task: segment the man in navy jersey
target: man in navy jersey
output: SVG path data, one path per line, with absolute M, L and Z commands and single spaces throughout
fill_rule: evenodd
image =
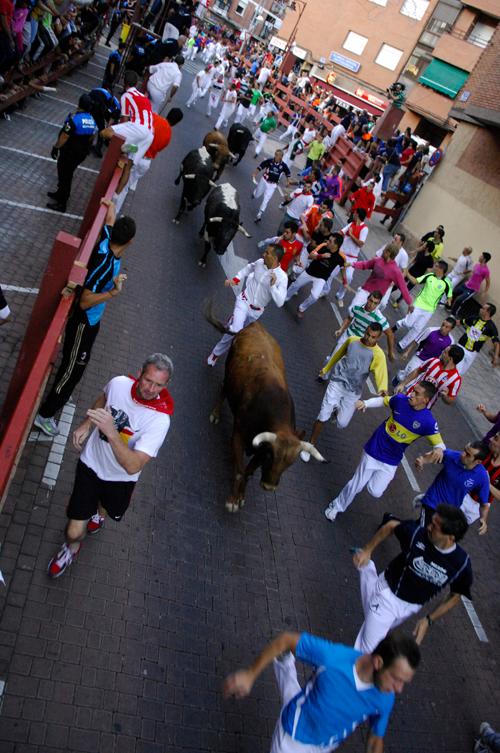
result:
M 415 640 L 420 644 L 431 626 L 459 603 L 461 596 L 471 599 L 472 569 L 469 556 L 458 544 L 467 531 L 468 526 L 464 513 L 451 505 L 439 504 L 428 526 L 423 528 L 417 520 L 401 521 L 390 516 L 388 521 L 380 527 L 369 543 L 354 554 L 353 561 L 359 572 L 362 602 L 365 619 L 356 639 L 355 646 L 359 651 L 370 652 L 383 639 L 385 635 L 421 609 L 424 604 L 431 600 L 449 584 L 450 592 L 447 598 L 417 622 L 414 632 Z M 401 545 L 401 553 L 393 559 L 382 573 L 378 574 L 374 563 L 371 558 L 375 549 L 393 533 Z
M 366 745 L 366 753 L 383 753 L 383 741 L 396 693 L 401 693 L 405 684 L 411 681 L 420 660 L 420 653 L 416 642 L 410 637 L 399 634 L 390 634 L 369 654 L 364 654 L 350 647 L 328 641 L 307 633 L 293 633 L 285 632 L 269 643 L 251 666 L 228 676 L 224 683 L 224 697 L 244 698 L 250 693 L 255 681 L 268 665 L 272 662 L 283 706 L 273 736 L 271 753 L 327 753 L 336 749 L 363 721 L 368 721 L 370 729 Z M 303 689 L 298 682 L 295 657 L 316 669 Z
M 102 199 L 101 203 L 105 204 L 108 208 L 100 243 L 94 251 L 90 260 L 87 273 L 81 294 L 75 305 L 66 325 L 61 363 L 49 393 L 43 402 L 33 424 L 48 436 L 55 436 L 60 432 L 53 417 L 69 399 L 74 388 L 79 382 L 90 359 L 91 350 L 98 333 L 101 319 L 108 301 L 120 294 L 127 275 L 121 273 L 121 257 L 134 238 L 136 229 L 134 220 L 129 217 L 122 217 L 116 220 L 114 204 L 110 200 Z
M 277 187 L 283 173 L 286 177 L 286 186 L 291 174 L 288 166 L 283 160 L 283 154 L 282 150 L 276 150 L 274 157 L 267 159 L 260 163 L 252 175 L 254 182 L 259 172 L 263 173 L 252 195 L 252 198 L 259 198 L 263 196 L 262 202 L 256 216 L 255 221 L 259 223 L 264 212 Z

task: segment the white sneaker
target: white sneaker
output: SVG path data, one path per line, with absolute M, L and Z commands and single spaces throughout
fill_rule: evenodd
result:
M 218 359 L 218 356 L 212 353 L 211 353 L 208 358 L 207 361 L 207 365 L 213 367 L 214 367 Z
M 412 501 L 412 505 L 413 509 L 417 509 L 422 506 L 421 505 L 421 501 L 425 495 L 423 494 L 417 494 Z
M 55 421 L 52 417 L 46 418 L 43 417 L 39 414 L 37 414 L 33 422 L 34 426 L 41 430 L 44 434 L 50 437 L 55 437 L 60 433 L 57 425 Z
M 325 509 L 324 513 L 326 517 L 329 521 L 333 522 L 339 513 L 340 512 L 337 508 L 334 502 L 333 502 Z
M 310 460 L 310 453 L 308 453 L 308 452 L 304 450 L 300 452 L 300 458 L 304 463 L 308 463 Z
M 343 308 L 344 306 L 344 304 L 343 299 L 337 299 L 337 304 L 339 308 Z

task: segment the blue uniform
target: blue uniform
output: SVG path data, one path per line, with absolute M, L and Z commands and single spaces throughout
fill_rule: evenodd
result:
M 483 465 L 478 465 L 471 469 L 466 469 L 461 462 L 461 451 L 445 450 L 443 454 L 442 469 L 422 499 L 422 505 L 435 510 L 440 503 L 446 503 L 458 508 L 462 505 L 465 495 L 476 493 L 480 504 L 487 504 L 489 500 L 489 490 L 490 486 L 488 473 Z
M 332 748 L 336 747 L 353 732 L 359 724 L 368 721 L 373 734 L 379 737 L 384 736 L 394 702 L 394 693 L 382 692 L 373 685 L 362 683 L 356 673 L 355 663 L 362 653 L 354 649 L 340 644 L 335 644 L 307 633 L 302 633 L 296 651 L 297 658 L 315 667 L 315 672 L 306 685 L 282 710 L 281 723 L 286 733 L 301 743 Z
M 384 405 L 391 407 L 391 416 L 376 429 L 364 447 L 365 452 L 373 458 L 387 464 L 397 466 L 401 461 L 408 446 L 421 437 L 425 437 L 433 446 L 444 444 L 440 434 L 438 425 L 429 409 L 416 410 L 410 406 L 408 396 L 398 394 L 391 397 L 384 397 Z

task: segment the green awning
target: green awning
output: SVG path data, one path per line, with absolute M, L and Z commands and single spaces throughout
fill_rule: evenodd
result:
M 468 72 L 438 59 L 433 59 L 418 79 L 419 83 L 423 84 L 453 99 L 455 98 L 469 76 Z

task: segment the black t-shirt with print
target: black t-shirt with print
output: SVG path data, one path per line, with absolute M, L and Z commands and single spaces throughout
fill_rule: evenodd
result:
M 336 251 L 329 258 L 313 259 L 307 268 L 307 273 L 314 277 L 327 280 L 330 275 L 337 266 L 343 267 L 345 263 L 345 256 L 338 251 Z M 318 246 L 319 253 L 330 253 L 327 247 L 323 246 L 320 250 Z
M 394 531 L 401 545 L 401 553 L 391 561 L 385 571 L 385 577 L 390 588 L 397 597 L 405 601 L 416 604 L 425 604 L 447 585 L 450 585 L 450 591 L 471 598 L 472 570 L 470 559 L 467 553 L 458 545 L 450 552 L 445 553 L 439 550 L 431 543 L 426 529 L 420 526 L 418 521 L 409 520 L 401 523 Z

